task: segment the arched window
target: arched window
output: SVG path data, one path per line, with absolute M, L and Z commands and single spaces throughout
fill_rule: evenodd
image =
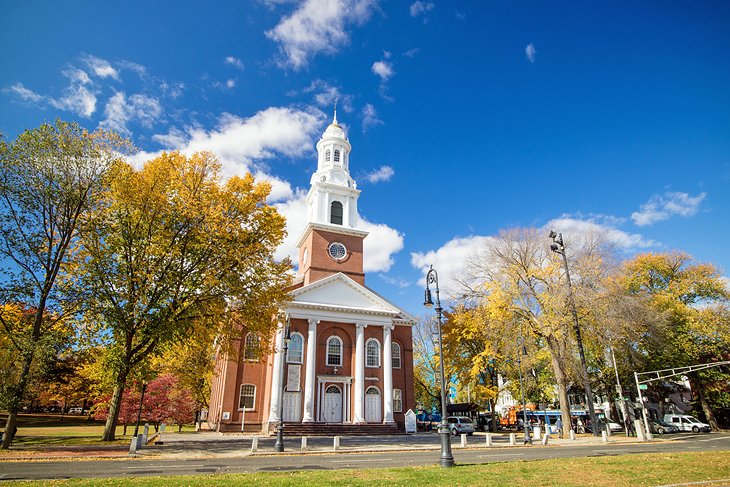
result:
M 380 391 L 377 387 L 373 386 L 372 386 L 368 388 L 365 393 L 367 395 L 380 395 Z
M 327 345 L 326 360 L 327 366 L 342 366 L 342 342 L 340 338 L 335 336 L 331 336 L 327 341 Z
M 252 384 L 242 384 L 240 389 L 239 406 L 238 410 L 243 410 L 244 408 L 249 411 L 254 410 L 255 400 L 256 386 Z
M 334 152 L 334 162 L 340 162 L 340 151 L 339 149 L 335 149 Z
M 398 343 L 392 342 L 391 346 L 392 366 L 394 368 L 401 368 L 401 356 L 400 347 Z
M 244 344 L 244 360 L 258 360 L 259 356 L 260 347 L 259 338 L 256 333 L 251 332 L 247 334 Z
M 331 204 L 331 212 L 330 223 L 334 224 L 343 225 L 343 206 L 341 202 L 337 201 L 333 201 Z
M 393 392 L 393 412 L 402 412 L 403 407 L 402 402 L 402 393 L 400 389 L 394 389 Z
M 331 153 L 330 149 L 327 149 L 325 152 L 325 162 L 329 162 L 331 159 Z
M 366 342 L 366 367 L 380 367 L 380 344 L 376 339 L 372 338 Z
M 296 332 L 291 334 L 290 340 L 287 351 L 287 363 L 301 364 L 303 359 L 303 344 L 304 340 L 301 334 Z

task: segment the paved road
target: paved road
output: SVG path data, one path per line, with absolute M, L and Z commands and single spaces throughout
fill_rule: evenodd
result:
M 438 460 L 439 450 L 427 450 L 405 451 L 396 450 L 373 452 L 334 454 L 330 453 L 254 455 L 248 454 L 215 458 L 146 458 L 107 460 L 7 462 L 0 463 L 0 480 L 129 477 L 160 475 L 164 476 L 179 475 L 334 469 L 377 467 L 412 466 L 435 464 Z M 660 452 L 730 450 L 730 433 L 669 437 L 672 441 L 645 443 L 584 444 L 578 445 L 564 444 L 560 446 L 545 447 L 539 446 L 454 449 L 454 457 L 459 464 L 498 462 L 555 458 L 596 456 Z

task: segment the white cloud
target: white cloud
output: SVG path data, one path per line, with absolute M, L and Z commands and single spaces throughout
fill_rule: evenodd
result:
M 362 24 L 368 20 L 376 4 L 376 0 L 306 0 L 289 16 L 282 19 L 276 27 L 266 32 L 267 37 L 279 44 L 280 50 L 286 58 L 285 64 L 297 70 L 307 66 L 311 57 L 321 53 L 333 55 L 338 52 L 341 47 L 349 44 L 349 36 L 345 29 L 354 24 Z
M 394 72 L 392 63 L 385 61 L 377 61 L 373 63 L 371 68 L 372 72 L 380 77 L 382 82 L 386 82 L 393 76 Z
M 404 238 L 401 233 L 385 224 L 375 224 L 368 221 L 361 217 L 359 227 L 369 232 L 369 234 L 364 241 L 363 255 L 364 263 L 363 262 L 364 272 L 376 272 L 378 271 L 387 272 L 394 263 L 393 255 L 401 250 L 404 245 Z
M 100 122 L 100 126 L 113 130 L 120 134 L 129 136 L 130 134 L 127 124 L 132 121 L 138 121 L 144 126 L 148 128 L 162 115 L 162 107 L 156 99 L 140 94 L 131 95 L 128 101 L 124 92 L 117 92 L 108 101 L 105 108 L 105 118 Z
M 73 83 L 78 83 L 83 85 L 90 84 L 91 80 L 87 73 L 80 69 L 73 68 L 62 71 L 62 74 L 66 77 Z
M 363 130 L 367 130 L 369 127 L 377 125 L 383 124 L 383 121 L 378 118 L 377 112 L 375 108 L 372 104 L 366 104 L 363 108 L 362 112 L 363 120 L 362 124 Z
M 563 233 L 566 240 L 583 241 L 595 236 L 599 236 L 617 249 L 624 251 L 633 251 L 659 245 L 655 241 L 648 239 L 641 235 L 625 232 L 612 225 L 622 220 L 611 217 L 600 216 L 586 219 L 574 218 L 569 215 L 562 215 L 561 217 L 551 220 L 544 226 L 546 234 L 551 230 Z
M 13 94 L 20 98 L 22 101 L 36 103 L 43 101 L 45 97 L 25 87 L 22 83 L 18 82 L 11 86 L 2 89 L 3 93 Z
M 396 286 L 401 289 L 407 288 L 413 284 L 413 283 L 400 278 L 392 277 L 385 274 L 381 273 L 377 275 L 384 281 L 389 284 Z
M 146 67 L 140 64 L 125 60 L 117 62 L 119 66 L 125 69 L 128 69 L 138 74 L 142 78 L 146 78 L 148 75 Z
M 91 71 L 99 78 L 106 78 L 110 77 L 118 81 L 120 79 L 118 71 L 114 68 L 111 65 L 108 61 L 91 55 L 87 55 L 82 58 L 82 60 Z
M 403 55 L 409 58 L 411 58 L 415 56 L 420 50 L 420 48 L 413 48 L 409 50 L 408 50 L 403 53 Z
M 394 171 L 392 167 L 385 165 L 365 175 L 364 178 L 368 181 L 373 184 L 380 182 L 386 181 L 386 182 L 390 180 L 394 174 Z
M 233 79 L 228 79 L 226 82 L 226 87 L 230 89 L 234 88 L 236 85 L 236 81 Z
M 167 83 L 169 82 L 162 82 L 160 85 L 163 95 L 168 96 L 173 99 L 175 99 L 182 95 L 185 88 L 185 84 L 181 82 Z
M 353 96 L 348 94 L 342 93 L 340 88 L 331 85 L 326 81 L 319 79 L 315 79 L 308 87 L 303 90 L 304 93 L 315 93 L 315 101 L 318 106 L 322 107 L 327 111 L 331 111 L 334 105 L 337 101 L 337 107 L 349 113 L 353 111 Z
M 224 175 L 228 177 L 249 172 L 256 173 L 259 166 L 251 167 L 277 155 L 300 156 L 312 150 L 312 142 L 318 131 L 325 116 L 320 110 L 312 109 L 306 111 L 281 107 L 271 107 L 248 118 L 243 118 L 226 113 L 219 117 L 218 126 L 210 131 L 199 127 L 186 127 L 183 132 L 178 130 L 166 135 L 155 136 L 160 142 L 177 143 L 177 147 L 166 147 L 170 149 L 176 149 L 187 154 L 207 150 L 216 154 L 221 163 Z M 156 155 L 156 153 L 139 153 L 133 160 L 137 165 Z
M 527 59 L 530 63 L 534 63 L 537 51 L 533 43 L 529 43 L 525 48 L 525 54 Z
M 435 6 L 433 2 L 423 2 L 418 0 L 412 4 L 409 9 L 410 15 L 413 17 L 417 17 L 421 15 L 424 15 L 433 9 Z
M 235 57 L 231 56 L 227 56 L 224 61 L 226 65 L 227 64 L 230 65 L 236 68 L 236 69 L 243 70 L 244 66 L 241 60 Z
M 666 220 L 675 215 L 686 217 L 692 216 L 696 214 L 702 201 L 706 198 L 706 193 L 701 193 L 695 196 L 682 192 L 666 192 L 662 195 L 653 195 L 648 202 L 640 206 L 640 211 L 632 213 L 631 217 L 634 223 L 639 226 L 644 226 L 651 225 L 657 222 Z
M 64 89 L 63 97 L 56 99 L 49 99 L 50 104 L 56 108 L 72 112 L 87 118 L 91 116 L 96 110 L 96 95 L 82 84 L 74 83 Z
M 466 274 L 466 262 L 475 255 L 491 241 L 493 237 L 483 236 L 471 236 L 467 237 L 458 237 L 451 240 L 435 251 L 421 252 L 411 252 L 411 265 L 415 268 L 420 269 L 424 276 L 432 264 L 439 276 L 439 283 L 441 291 L 448 295 L 453 295 L 463 291 L 457 280 L 463 279 Z

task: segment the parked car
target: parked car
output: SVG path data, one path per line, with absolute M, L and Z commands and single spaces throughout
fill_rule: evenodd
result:
M 677 427 L 681 431 L 691 431 L 697 433 L 701 431 L 710 433 L 711 429 L 710 425 L 701 422 L 693 416 L 677 414 L 666 414 L 664 417 L 664 421 Z
M 624 430 L 624 428 L 621 424 L 614 422 L 608 422 L 607 424 L 609 428 L 612 433 L 620 432 Z
M 471 418 L 458 416 L 450 416 L 446 418 L 452 435 L 457 436 L 455 435 L 462 434 L 473 435 L 474 431 L 474 424 Z
M 72 407 L 68 409 L 68 414 L 79 414 L 79 415 L 83 414 L 83 408 L 81 407 Z
M 676 426 L 661 420 L 657 419 L 653 419 L 650 424 L 650 426 L 652 433 L 662 434 L 669 433 L 675 433 L 679 432 L 679 428 Z

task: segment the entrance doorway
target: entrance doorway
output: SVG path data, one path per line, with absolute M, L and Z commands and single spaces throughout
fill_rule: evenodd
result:
M 330 385 L 325 389 L 324 416 L 325 422 L 330 423 L 342 423 L 342 391 L 337 385 Z
M 382 421 L 381 408 L 381 395 L 379 390 L 377 387 L 371 386 L 365 391 L 365 420 L 369 423 L 378 423 Z

